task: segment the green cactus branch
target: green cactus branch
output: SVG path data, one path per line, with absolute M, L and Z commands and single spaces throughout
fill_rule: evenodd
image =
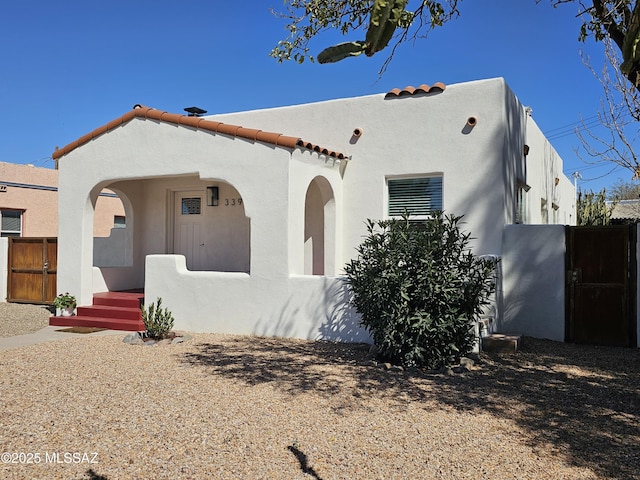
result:
M 365 53 L 368 57 L 373 55 L 387 46 L 400 22 L 407 17 L 405 10 L 408 0 L 374 0 L 370 16 L 370 20 L 365 41 L 346 42 L 326 48 L 317 57 L 318 62 L 322 64 L 336 62 L 352 56 L 356 56 Z

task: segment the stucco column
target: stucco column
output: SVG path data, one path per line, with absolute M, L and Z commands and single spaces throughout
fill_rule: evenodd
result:
M 58 198 L 59 221 L 58 226 L 58 246 L 57 289 L 58 293 L 68 292 L 76 296 L 79 305 L 89 305 L 92 301 L 93 230 L 93 207 L 89 191 L 79 188 L 72 175 L 61 175 Z
M 268 198 L 257 198 L 261 196 L 250 193 L 243 195 L 243 199 L 250 198 L 244 202 L 246 209 L 246 213 L 251 219 L 251 275 L 259 277 L 277 277 L 288 276 L 289 264 L 288 252 L 289 248 L 288 233 L 291 227 L 287 201 L 288 196 L 286 189 L 274 190 Z

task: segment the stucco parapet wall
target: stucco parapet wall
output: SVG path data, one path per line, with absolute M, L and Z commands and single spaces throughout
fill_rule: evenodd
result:
M 147 119 L 209 131 L 216 133 L 274 145 L 292 150 L 299 148 L 309 150 L 339 160 L 343 160 L 348 158 L 344 153 L 331 150 L 296 137 L 288 136 L 278 133 L 270 132 L 209 120 L 201 117 L 175 114 L 136 104 L 132 110 L 104 125 L 97 128 L 62 148 L 56 149 L 52 156 L 54 160 L 58 159 L 99 136 L 127 123 L 135 118 Z

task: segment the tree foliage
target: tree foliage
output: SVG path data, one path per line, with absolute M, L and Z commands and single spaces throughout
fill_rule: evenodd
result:
M 345 270 L 352 293 L 352 302 L 361 316 L 361 324 L 369 330 L 382 358 L 395 364 L 423 367 L 433 369 L 456 362 L 472 349 L 476 339 L 473 326 L 494 288 L 494 276 L 495 262 L 474 256 L 468 247 L 470 236 L 459 229 L 460 217 L 437 213 L 431 220 L 413 221 L 407 216 L 401 219 L 375 222 L 368 220 L 368 236 L 357 249 L 358 257 L 347 264 Z
M 626 182 L 622 180 L 619 180 L 611 186 L 607 196 L 608 200 L 612 201 L 627 200 L 638 200 L 640 197 L 640 184 L 636 182 Z
M 580 28 L 579 39 L 582 41 L 591 36 L 597 41 L 609 39 L 616 45 L 622 55 L 622 62 L 619 69 L 636 89 L 640 90 L 640 3 L 636 0 L 552 0 L 552 4 L 556 6 L 565 3 L 577 3 L 584 8 L 583 13 L 584 22 Z M 543 0 L 536 0 L 538 3 Z
M 601 226 L 610 224 L 611 216 L 615 203 L 607 203 L 606 189 L 602 189 L 600 192 L 596 193 L 592 191 L 584 192 L 578 192 L 577 207 L 577 225 L 582 226 Z
M 309 43 L 312 38 L 331 30 L 338 31 L 343 35 L 354 34 L 365 31 L 369 33 L 375 25 L 374 17 L 380 8 L 397 8 L 402 4 L 401 11 L 393 31 L 395 43 L 383 67 L 382 72 L 391 60 L 396 47 L 405 42 L 427 37 L 430 31 L 457 17 L 460 13 L 458 5 L 462 0 L 403 0 L 284 0 L 286 12 L 272 11 L 278 17 L 286 20 L 288 36 L 273 48 L 270 55 L 280 62 L 293 59 L 301 64 L 305 59 L 315 60 L 309 49 Z M 577 4 L 581 9 L 583 21 L 578 38 L 583 41 L 590 36 L 599 41 L 609 37 L 623 55 L 620 70 L 636 89 L 640 90 L 640 2 L 633 0 L 536 0 L 537 3 L 548 1 L 556 7 L 562 4 Z M 338 60 L 363 53 L 367 41 L 364 34 L 341 45 L 344 55 L 335 56 Z M 386 42 L 379 50 L 369 51 L 371 55 L 387 46 Z
M 302 64 L 306 58 L 314 62 L 315 58 L 310 52 L 309 43 L 312 38 L 332 30 L 338 31 L 343 35 L 362 32 L 361 37 L 366 37 L 365 32 L 370 30 L 374 20 L 375 7 L 382 4 L 397 8 L 393 0 L 285 0 L 286 12 L 272 11 L 275 16 L 288 22 L 286 29 L 289 35 L 277 44 L 269 54 L 279 62 L 292 59 Z M 413 12 L 402 7 L 397 23 L 398 29 L 396 46 L 409 39 L 425 38 L 432 29 L 442 25 L 458 15 L 458 0 L 425 0 L 420 2 Z M 345 42 L 352 44 L 360 40 Z M 370 52 L 371 56 L 377 52 Z M 408 4 L 404 0 L 403 5 Z

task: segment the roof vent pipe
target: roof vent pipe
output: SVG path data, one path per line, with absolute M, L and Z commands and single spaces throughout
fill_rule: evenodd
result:
M 478 119 L 474 116 L 471 116 L 469 117 L 468 117 L 466 125 L 470 128 L 476 127 Z

